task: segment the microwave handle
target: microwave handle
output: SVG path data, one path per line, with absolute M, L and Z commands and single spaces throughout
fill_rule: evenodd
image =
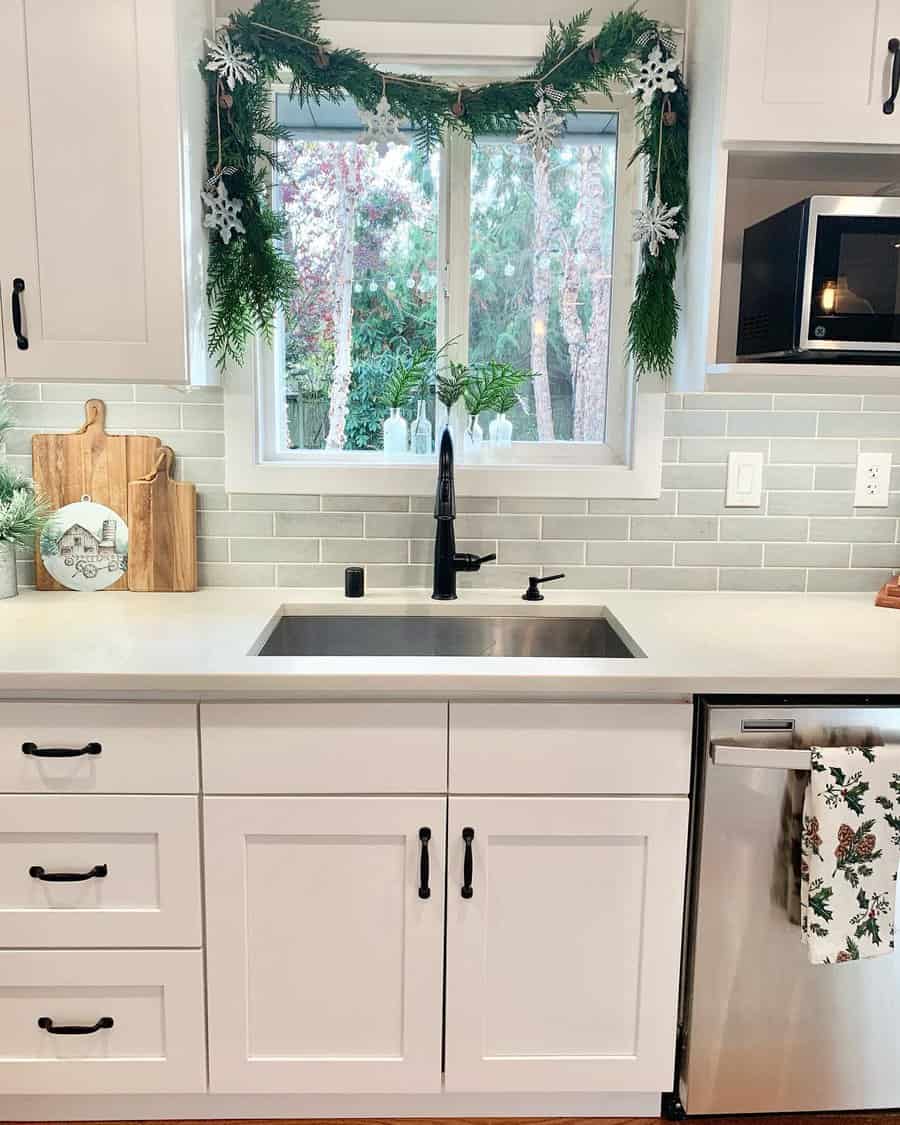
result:
M 900 39 L 893 37 L 888 41 L 888 53 L 892 56 L 891 73 L 891 88 L 890 95 L 883 105 L 883 114 L 890 115 L 894 113 L 897 97 L 900 90 Z
M 802 771 L 811 770 L 810 752 L 809 748 L 770 748 L 712 742 L 710 750 L 710 757 L 713 765 L 756 768 L 788 769 Z

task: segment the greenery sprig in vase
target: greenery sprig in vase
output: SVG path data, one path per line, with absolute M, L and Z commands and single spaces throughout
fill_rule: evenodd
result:
M 0 462 L 0 599 L 14 596 L 18 593 L 16 571 L 16 547 L 31 548 L 46 523 L 50 513 L 50 508 L 35 491 L 32 481 L 7 464 Z

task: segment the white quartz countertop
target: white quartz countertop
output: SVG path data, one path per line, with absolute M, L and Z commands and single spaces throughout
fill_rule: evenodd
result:
M 770 594 L 568 591 L 555 586 L 541 604 L 523 603 L 520 592 L 464 590 L 456 603 L 433 603 L 425 590 L 376 591 L 351 602 L 335 591 L 207 589 L 194 594 L 68 593 L 25 592 L 0 604 L 0 697 L 94 697 L 317 697 L 546 698 L 595 697 L 677 699 L 696 693 L 900 693 L 900 612 L 875 607 L 869 594 Z M 303 613 L 591 616 L 607 611 L 647 656 L 634 659 L 590 659 L 363 657 L 260 657 L 252 654 L 262 634 L 280 612 Z

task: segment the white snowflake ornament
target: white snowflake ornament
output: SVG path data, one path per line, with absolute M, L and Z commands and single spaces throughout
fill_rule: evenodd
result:
M 536 160 L 543 158 L 559 137 L 563 126 L 563 117 L 557 112 L 552 103 L 542 95 L 532 110 L 516 112 L 520 125 L 516 141 L 530 147 Z
M 216 230 L 226 245 L 230 242 L 233 232 L 245 234 L 245 228 L 238 215 L 243 206 L 243 201 L 239 199 L 231 199 L 223 181 L 220 177 L 216 185 L 215 191 L 201 192 L 203 202 L 208 210 L 203 222 L 206 228 Z
M 231 91 L 237 83 L 254 81 L 257 74 L 256 66 L 252 56 L 233 44 L 227 30 L 223 30 L 217 37 L 215 41 L 205 40 L 207 47 L 207 60 L 206 69 L 217 73 L 222 81 L 226 83 Z
M 362 143 L 377 145 L 380 153 L 384 154 L 387 144 L 392 143 L 400 144 L 405 143 L 405 138 L 400 129 L 401 119 L 393 114 L 388 100 L 385 93 L 383 93 L 374 111 L 359 109 L 359 115 L 365 127 L 366 131 L 362 139 Z
M 658 44 L 649 53 L 648 57 L 640 66 L 632 90 L 633 96 L 640 96 L 645 105 L 650 105 L 656 92 L 671 93 L 676 91 L 677 85 L 671 73 L 678 69 L 678 62 L 672 55 L 664 57 L 661 49 Z
M 675 219 L 681 209 L 680 205 L 668 207 L 659 198 L 655 198 L 645 209 L 633 211 L 634 221 L 633 241 L 647 244 L 650 254 L 654 257 L 658 256 L 661 244 L 667 240 L 676 241 L 679 236 L 675 226 Z

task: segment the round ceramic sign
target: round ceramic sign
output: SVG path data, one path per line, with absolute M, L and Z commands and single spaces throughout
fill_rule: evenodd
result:
M 112 509 L 92 501 L 87 495 L 77 502 L 64 506 L 53 515 L 42 533 L 40 547 L 43 565 L 52 578 L 65 588 L 76 591 L 92 591 L 104 589 L 122 577 L 127 569 L 128 545 L 128 530 L 126 522 Z

